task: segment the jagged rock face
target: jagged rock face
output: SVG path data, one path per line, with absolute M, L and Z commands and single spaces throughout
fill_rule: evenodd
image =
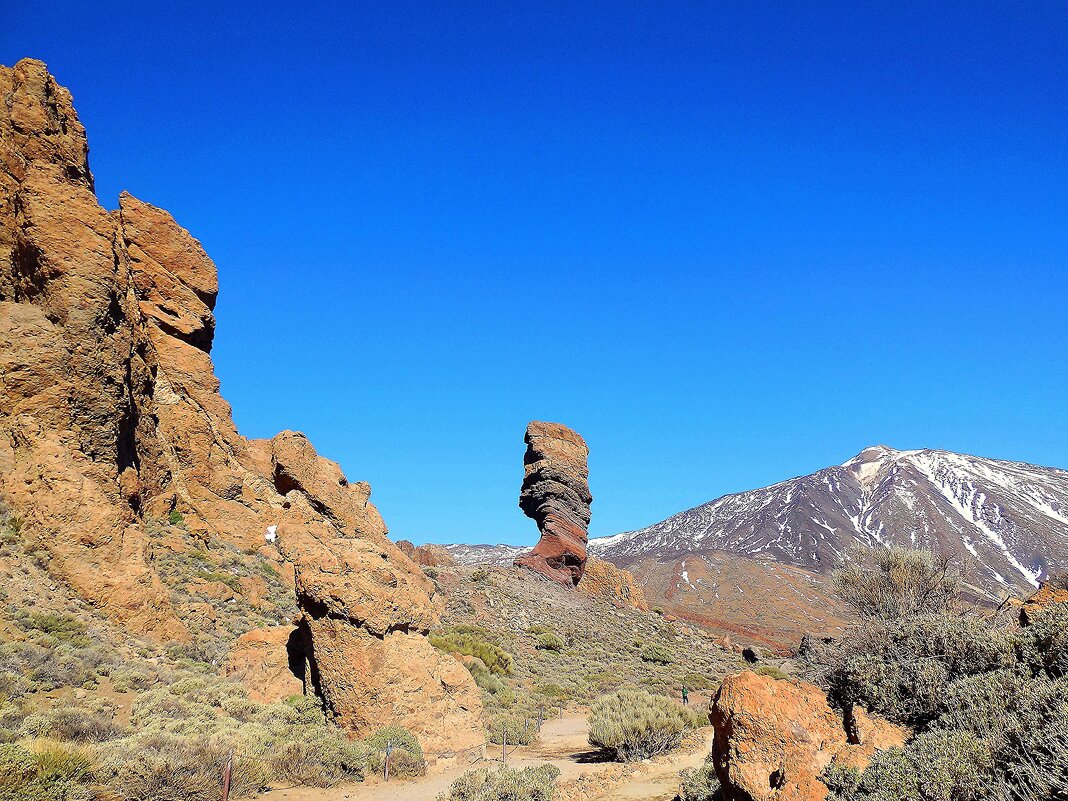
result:
M 321 458 L 303 435 L 286 431 L 269 440 L 248 441 L 239 434 L 220 391 L 209 354 L 216 326 L 212 311 L 218 289 L 215 267 L 196 240 L 165 212 L 124 193 L 110 214 L 95 199 L 85 136 L 67 91 L 56 84 L 42 63 L 26 59 L 12 68 L 0 68 L 0 497 L 25 520 L 22 534 L 50 555 L 49 570 L 102 612 L 136 631 L 164 640 L 188 641 L 187 623 L 179 618 L 154 570 L 145 525 L 177 509 L 193 534 L 268 553 L 292 576 L 304 618 L 297 642 L 308 686 L 316 688 L 334 718 L 357 733 L 389 722 L 417 729 L 429 750 L 468 746 L 481 741 L 479 692 L 467 672 L 435 651 L 424 636 L 441 611 L 433 587 L 414 563 L 391 543 L 365 483 L 349 484 L 337 464 Z M 292 645 L 288 633 L 273 632 L 246 646 Z
M 429 543 L 421 546 L 416 546 L 408 540 L 400 540 L 396 543 L 398 548 L 419 565 L 427 567 L 445 567 L 454 566 L 458 563 L 444 546 Z
M 588 484 L 588 447 L 580 435 L 562 424 L 534 421 L 528 425 L 525 437 L 527 448 L 524 460 L 525 472 L 519 503 L 523 512 L 537 522 L 541 535 L 540 540 L 532 551 L 515 559 L 515 565 L 532 569 L 561 584 L 575 586 L 582 579 L 586 562 L 587 528 L 589 524 L 592 499 Z
M 832 710 L 823 691 L 811 684 L 794 680 L 781 680 L 747 671 L 726 677 L 712 702 L 709 717 L 714 729 L 712 756 L 714 767 L 721 784 L 724 801 L 825 801 L 829 790 L 818 778 L 830 762 L 863 771 L 876 751 L 903 745 L 910 734 L 907 730 L 857 709 L 845 720 Z

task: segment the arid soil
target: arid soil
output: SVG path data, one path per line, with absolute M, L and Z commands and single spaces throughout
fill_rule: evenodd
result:
M 712 730 L 704 728 L 688 739 L 679 753 L 628 765 L 604 761 L 588 743 L 588 724 L 584 710 L 572 709 L 562 716 L 545 722 L 539 740 L 531 746 L 509 749 L 507 767 L 521 767 L 549 763 L 561 769 L 557 795 L 559 801 L 621 801 L 632 799 L 651 801 L 673 798 L 678 791 L 680 770 L 701 765 L 708 752 Z M 326 789 L 296 788 L 275 790 L 260 797 L 264 801 L 432 801 L 469 767 L 454 767 L 446 771 L 413 780 L 384 782 L 379 779 Z M 500 768 L 501 763 L 500 746 L 487 753 L 486 759 L 470 767 Z

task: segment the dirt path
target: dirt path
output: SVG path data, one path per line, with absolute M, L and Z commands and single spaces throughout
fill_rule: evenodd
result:
M 696 738 L 680 753 L 627 766 L 601 761 L 588 743 L 588 726 L 585 714 L 570 714 L 545 722 L 538 743 L 509 752 L 508 767 L 517 767 L 550 763 L 562 770 L 559 784 L 562 801 L 570 798 L 603 801 L 656 801 L 673 798 L 678 788 L 678 773 L 682 768 L 699 766 L 708 750 L 702 738 Z M 464 766 L 412 780 L 384 783 L 376 779 L 324 789 L 306 787 L 274 790 L 260 797 L 261 801 L 432 801 L 466 770 L 472 767 L 501 765 L 500 747 L 490 745 L 487 750 L 487 759 L 475 766 Z

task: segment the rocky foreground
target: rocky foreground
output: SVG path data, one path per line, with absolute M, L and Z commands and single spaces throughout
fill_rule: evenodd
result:
M 215 331 L 216 269 L 199 243 L 166 212 L 123 192 L 114 211 L 102 208 L 94 194 L 87 139 L 69 94 L 37 60 L 0 68 L 0 421 L 0 498 L 19 521 L 26 546 L 47 555 L 48 571 L 105 617 L 161 643 L 196 645 L 205 631 L 224 641 L 238 634 L 253 638 L 281 665 L 293 662 L 304 678 L 304 691 L 319 696 L 332 720 L 358 735 L 386 719 L 403 724 L 432 747 L 466 748 L 482 743 L 480 695 L 468 671 L 430 646 L 426 636 L 442 609 L 431 582 L 390 540 L 365 483 L 351 482 L 300 433 L 284 432 L 269 440 L 247 440 L 238 433 L 214 373 L 210 353 Z M 287 624 L 255 633 L 218 630 L 210 604 L 179 603 L 165 582 L 160 570 L 171 549 L 206 554 L 228 548 L 263 554 L 293 594 L 300 614 Z M 184 534 L 163 544 L 154 534 L 162 524 L 180 522 Z M 253 589 L 237 586 L 236 593 L 247 600 Z

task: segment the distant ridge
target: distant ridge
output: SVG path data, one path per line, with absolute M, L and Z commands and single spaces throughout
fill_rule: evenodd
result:
M 845 463 L 760 489 L 727 495 L 647 527 L 589 541 L 593 554 L 626 567 L 651 558 L 663 562 L 690 554 L 726 553 L 758 560 L 769 560 L 825 574 L 840 564 L 850 547 L 898 544 L 932 549 L 956 555 L 969 566 L 968 583 L 991 598 L 1005 597 L 1006 592 L 1032 590 L 1045 575 L 1068 568 L 1068 470 L 990 459 L 937 450 L 901 450 L 879 445 L 867 448 Z

